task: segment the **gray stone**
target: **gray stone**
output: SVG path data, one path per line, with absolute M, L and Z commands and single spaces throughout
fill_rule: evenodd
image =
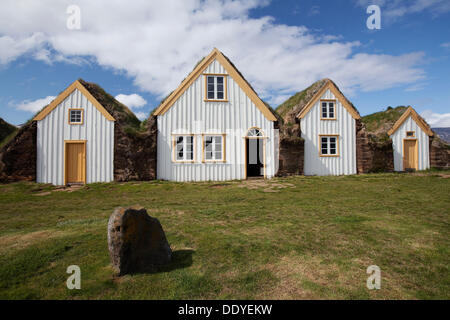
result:
M 159 266 L 169 263 L 172 257 L 172 252 L 162 227 L 158 219 L 149 216 L 145 208 L 138 206 L 127 208 L 117 207 L 110 217 L 108 224 L 108 244 L 112 265 L 118 275 L 133 273 L 153 272 Z

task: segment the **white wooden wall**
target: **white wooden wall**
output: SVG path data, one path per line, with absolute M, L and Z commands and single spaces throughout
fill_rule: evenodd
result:
M 157 179 L 180 181 L 220 181 L 240 179 L 245 179 L 245 135 L 250 127 L 260 127 L 266 136 L 266 174 L 269 178 L 274 176 L 278 167 L 278 135 L 273 129 L 273 122 L 266 119 L 261 112 L 232 78 L 228 75 L 228 102 L 204 102 L 204 76 L 200 75 L 164 115 L 158 116 L 157 165 Z M 202 163 L 201 133 L 226 133 L 226 163 Z M 172 161 L 172 137 L 173 133 L 195 133 L 195 163 L 176 163 Z M 203 73 L 212 73 L 227 74 L 226 70 L 215 59 L 206 69 Z
M 56 185 L 64 185 L 64 140 L 87 140 L 86 145 L 86 183 L 101 182 L 108 182 L 113 181 L 114 131 L 114 122 L 106 119 L 90 102 L 78 89 L 77 89 L 47 115 L 43 120 L 37 121 L 37 182 L 42 183 L 50 183 Z M 68 112 L 69 108 L 82 108 L 84 111 L 84 121 L 82 125 L 68 125 Z
M 415 138 L 417 139 L 418 147 L 418 170 L 425 170 L 430 168 L 429 143 L 429 137 L 417 124 L 410 115 L 403 123 L 391 137 L 393 142 L 394 162 L 394 171 L 403 171 L 403 141 L 406 137 L 406 131 L 415 131 Z
M 304 161 L 304 175 L 317 175 L 321 176 L 328 175 L 348 175 L 357 173 L 356 156 L 356 123 L 352 116 L 330 90 L 327 90 L 320 99 L 336 99 L 336 112 L 337 120 L 321 120 L 321 105 L 319 99 L 301 121 L 301 132 L 302 136 L 305 140 Z M 319 150 L 319 134 L 339 134 L 339 157 L 320 157 Z

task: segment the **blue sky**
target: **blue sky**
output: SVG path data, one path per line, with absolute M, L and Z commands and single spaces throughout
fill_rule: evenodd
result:
M 233 61 L 262 97 L 275 107 L 286 98 L 324 76 L 332 78 L 363 115 L 382 110 L 388 106 L 411 105 L 433 126 L 450 126 L 450 1 L 438 0 L 403 0 L 267 1 L 245 0 L 202 1 L 198 0 L 157 2 L 135 1 L 118 3 L 82 1 L 58 1 L 44 0 L 37 5 L 25 0 L 7 1 L 0 15 L 0 117 L 14 124 L 23 123 L 74 80 L 78 78 L 97 83 L 114 96 L 118 95 L 142 118 L 158 105 L 161 99 L 177 86 L 198 61 L 214 47 L 220 49 Z M 372 3 L 381 7 L 381 30 L 369 30 L 366 26 L 367 14 L 366 9 Z M 81 30 L 70 30 L 66 28 L 67 8 L 71 4 L 77 4 L 81 10 Z

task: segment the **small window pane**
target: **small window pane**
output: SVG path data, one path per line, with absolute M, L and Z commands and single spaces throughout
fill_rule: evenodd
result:
M 222 152 L 220 151 L 216 151 L 215 154 L 215 160 L 221 160 L 222 158 Z
M 214 84 L 214 77 L 211 76 L 207 78 L 208 80 L 208 84 Z
M 82 111 L 80 110 L 71 110 L 70 113 L 70 122 L 73 123 L 81 123 L 82 119 Z
M 217 95 L 217 99 L 222 100 L 224 99 L 224 93 L 222 92 L 218 92 Z
M 213 146 L 211 142 L 206 142 L 205 150 L 208 152 L 212 152 L 213 148 Z
M 219 84 L 223 84 L 224 81 L 224 77 L 217 77 L 217 83 Z
M 334 103 L 330 103 L 329 106 L 329 118 L 334 118 Z

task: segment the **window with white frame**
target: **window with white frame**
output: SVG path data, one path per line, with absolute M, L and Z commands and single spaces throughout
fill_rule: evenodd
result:
M 210 100 L 214 101 L 219 100 L 225 100 L 227 99 L 226 94 L 226 76 L 214 75 L 206 75 L 206 99 L 204 100 Z
M 338 156 L 338 142 L 339 144 L 338 136 L 320 136 L 320 155 L 323 156 Z
M 321 104 L 322 107 L 321 112 L 321 118 L 324 119 L 335 119 L 335 101 L 323 101 L 322 99 Z
M 83 110 L 81 109 L 69 109 L 69 124 L 82 124 L 83 120 Z
M 174 154 L 175 152 L 174 159 L 176 161 L 183 162 L 187 161 L 188 162 L 193 162 L 194 160 L 194 136 L 192 135 L 177 135 L 175 136 L 174 137 Z
M 203 138 L 203 148 L 204 152 L 203 159 L 206 161 L 224 161 L 224 146 L 223 135 L 204 135 Z

